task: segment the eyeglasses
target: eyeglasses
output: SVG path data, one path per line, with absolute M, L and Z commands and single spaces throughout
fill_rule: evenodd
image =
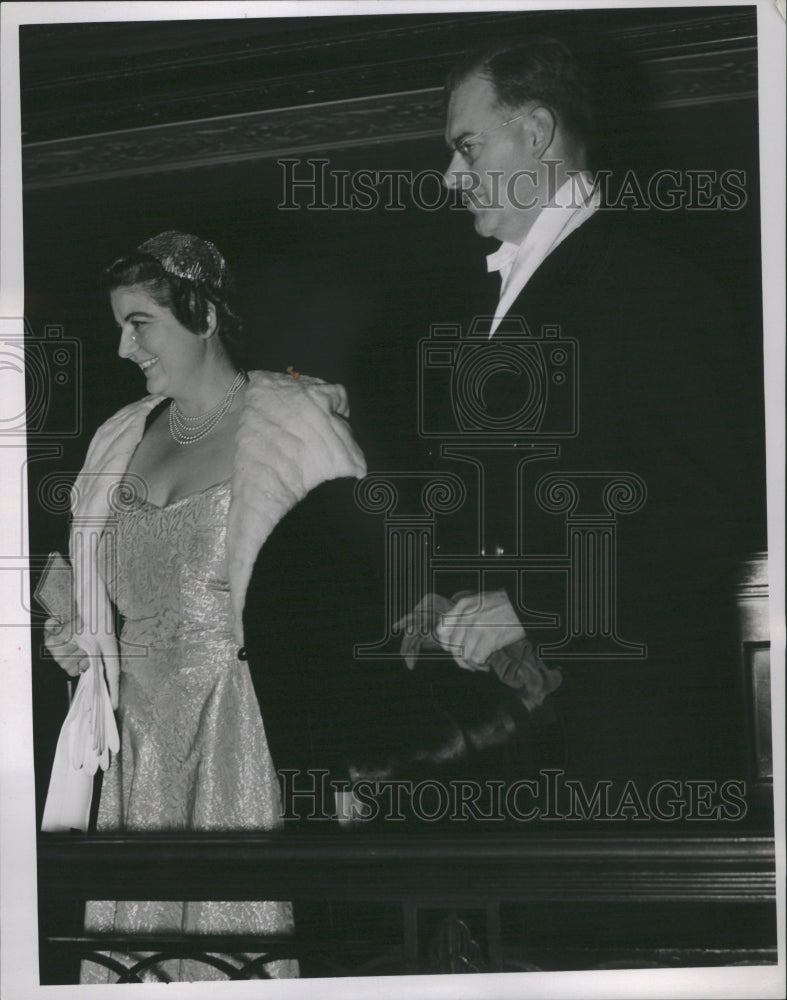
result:
M 453 151 L 463 157 L 467 162 L 471 162 L 473 157 L 473 148 L 481 137 L 503 128 L 525 117 L 523 113 L 496 125 L 461 139 L 456 140 L 451 147 Z

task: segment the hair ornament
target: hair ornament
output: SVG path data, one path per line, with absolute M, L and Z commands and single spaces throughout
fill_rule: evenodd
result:
M 147 254 L 156 259 L 165 272 L 179 278 L 223 292 L 230 281 L 228 266 L 223 256 L 214 244 L 196 236 L 178 231 L 165 231 L 145 241 L 137 248 L 139 252 Z

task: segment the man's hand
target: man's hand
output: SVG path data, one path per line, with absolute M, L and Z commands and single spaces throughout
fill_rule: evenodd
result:
M 49 653 L 58 664 L 69 676 L 76 677 L 88 669 L 90 661 L 85 651 L 70 638 L 72 623 L 68 622 L 63 624 L 52 618 L 48 618 L 44 626 L 44 643 Z
M 462 598 L 447 612 L 443 615 L 435 630 L 435 636 L 445 650 L 451 654 L 459 666 L 471 670 L 488 670 L 487 661 L 493 653 L 525 637 L 525 632 L 515 612 L 505 591 L 501 589 L 477 594 Z

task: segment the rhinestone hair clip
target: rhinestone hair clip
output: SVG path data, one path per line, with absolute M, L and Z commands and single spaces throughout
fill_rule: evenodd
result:
M 137 249 L 157 260 L 165 272 L 200 285 L 206 285 L 218 291 L 225 291 L 229 280 L 229 271 L 225 259 L 214 244 L 193 235 L 175 231 L 165 231 L 143 242 Z

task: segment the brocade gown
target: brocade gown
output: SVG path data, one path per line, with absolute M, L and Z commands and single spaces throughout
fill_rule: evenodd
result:
M 280 825 L 280 791 L 247 664 L 237 659 L 237 644 L 233 635 L 225 540 L 231 489 L 228 481 L 160 507 L 132 494 L 101 539 L 110 592 L 122 617 L 119 722 L 121 747 L 104 776 L 97 823 L 99 831 L 270 830 Z M 158 932 L 243 934 L 290 933 L 293 928 L 291 903 L 268 901 L 198 902 L 136 901 L 92 901 L 87 903 L 85 931 L 117 934 Z M 225 979 L 223 972 L 196 960 L 170 959 L 144 971 L 142 979 L 156 982 Z M 297 962 L 281 960 L 265 964 L 262 976 L 297 977 Z M 82 965 L 82 982 L 106 982 L 117 977 L 93 961 Z M 243 964 L 244 956 L 221 956 L 235 966 Z M 130 966 L 129 955 L 112 954 L 112 958 Z

